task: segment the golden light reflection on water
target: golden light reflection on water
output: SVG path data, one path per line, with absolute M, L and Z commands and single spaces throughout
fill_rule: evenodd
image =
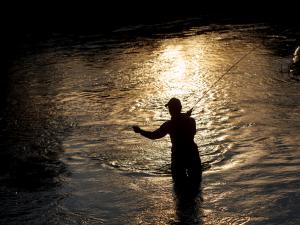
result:
M 169 170 L 170 156 L 170 138 L 154 141 L 146 140 L 132 132 L 131 125 L 136 124 L 144 128 L 155 129 L 165 119 L 169 119 L 169 113 L 162 105 L 171 97 L 176 96 L 182 100 L 184 111 L 194 104 L 211 85 L 234 63 L 251 49 L 253 40 L 249 39 L 252 34 L 225 32 L 214 32 L 204 34 L 180 38 L 159 39 L 151 39 L 151 44 L 130 43 L 130 48 L 117 44 L 107 51 L 93 51 L 81 49 L 77 52 L 72 49 L 59 55 L 56 47 L 48 49 L 54 54 L 33 55 L 29 62 L 29 66 L 20 65 L 20 73 L 26 77 L 22 83 L 27 88 L 24 103 L 33 100 L 31 104 L 26 104 L 32 112 L 44 113 L 47 109 L 53 118 L 61 117 L 73 126 L 64 139 L 62 162 L 66 164 L 70 173 L 53 197 L 61 199 L 58 204 L 59 214 L 66 218 L 53 218 L 62 223 L 67 221 L 93 223 L 104 223 L 110 221 L 114 224 L 124 224 L 124 218 L 140 224 L 180 224 L 180 215 L 198 219 L 199 224 L 262 224 L 266 218 L 279 218 L 279 221 L 296 221 L 299 208 L 299 150 L 299 85 L 290 81 L 278 82 L 275 77 L 282 79 L 282 74 L 273 73 L 277 68 L 276 62 L 281 62 L 282 56 L 278 57 L 272 54 L 263 46 L 240 63 L 223 79 L 214 86 L 199 104 L 192 115 L 196 119 L 198 131 L 195 140 L 199 147 L 202 161 L 211 165 L 210 169 L 204 172 L 203 186 L 203 196 L 204 200 L 201 204 L 186 208 L 179 207 L 172 195 L 172 184 Z M 21 223 L 25 220 L 35 224 L 37 220 L 32 208 L 48 209 L 43 206 L 28 204 L 28 198 L 21 193 L 17 207 L 15 196 L 9 201 L 15 210 L 7 213 L 8 221 L 12 221 L 10 214 L 19 215 L 13 220 Z M 36 131 L 48 131 L 47 122 L 43 125 L 33 121 L 36 117 L 29 118 L 30 114 L 19 111 L 20 119 L 32 124 Z M 43 199 L 48 190 L 43 190 L 41 197 L 39 192 L 30 195 L 30 199 Z M 49 131 L 50 135 L 58 132 L 54 129 Z M 78 205 L 82 206 L 82 211 L 78 212 Z M 55 119 L 50 127 L 56 126 Z
M 234 57 L 227 52 L 228 45 L 218 41 L 209 36 L 198 36 L 185 39 L 169 39 L 162 41 L 160 46 L 152 52 L 153 58 L 149 64 L 149 67 L 143 68 L 142 74 L 148 74 L 154 78 L 154 82 L 150 83 L 160 96 L 165 101 L 169 98 L 176 96 L 177 97 L 184 101 L 184 105 L 188 104 L 190 108 L 202 95 L 219 77 L 226 69 L 236 61 Z M 214 86 L 212 92 L 216 91 Z M 219 83 L 223 86 L 222 82 Z M 215 57 L 217 53 L 218 57 Z M 153 92 L 148 94 L 153 94 Z
M 161 79 L 168 83 L 177 83 L 184 79 L 185 74 L 186 70 L 186 62 L 184 59 L 182 50 L 182 46 L 167 46 L 163 51 L 161 55 L 158 57 L 158 61 L 162 61 L 165 65 L 165 69 L 161 74 Z
M 159 77 L 159 84 L 163 90 L 162 94 L 169 97 L 174 96 L 184 97 L 185 95 L 189 94 L 198 89 L 202 82 L 198 82 L 201 77 L 200 64 L 202 52 L 201 48 L 201 44 L 194 46 L 190 43 L 183 40 L 174 41 L 166 41 L 158 50 L 158 55 L 154 63 L 153 67 Z

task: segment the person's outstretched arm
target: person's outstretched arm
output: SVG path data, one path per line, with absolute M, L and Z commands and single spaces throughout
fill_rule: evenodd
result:
M 150 139 L 158 139 L 164 137 L 168 132 L 168 124 L 167 122 L 163 124 L 156 130 L 154 131 L 146 131 L 142 129 L 138 126 L 133 126 L 133 129 L 135 133 L 139 133 L 143 136 Z

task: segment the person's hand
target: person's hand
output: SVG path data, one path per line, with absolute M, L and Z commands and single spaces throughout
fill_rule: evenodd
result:
M 139 126 L 132 126 L 133 129 L 135 133 L 140 133 L 141 130 Z
M 186 113 L 187 116 L 190 117 L 193 110 L 193 108 L 188 111 Z

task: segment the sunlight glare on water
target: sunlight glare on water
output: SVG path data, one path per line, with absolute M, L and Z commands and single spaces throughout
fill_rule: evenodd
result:
M 153 63 L 154 72 L 159 75 L 159 80 L 158 84 L 163 91 L 162 95 L 164 95 L 168 98 L 174 96 L 183 97 L 194 92 L 194 91 L 201 90 L 201 82 L 198 80 L 201 79 L 201 75 L 200 70 L 202 69 L 199 63 L 203 57 L 202 54 L 201 47 L 195 48 L 191 48 L 193 47 L 188 45 L 193 43 L 187 43 L 183 41 L 179 41 L 175 39 L 176 40 L 165 41 L 161 46 L 157 53 L 157 57 Z M 201 43 L 198 44 L 201 46 Z
M 293 222 L 300 221 L 296 214 L 299 208 L 299 180 L 297 172 L 300 168 L 299 141 L 300 92 L 299 84 L 278 71 L 278 65 L 288 62 L 288 58 L 275 54 L 273 49 L 262 41 L 259 34 L 270 29 L 263 25 L 227 25 L 225 29 L 219 31 L 214 27 L 192 27 L 178 35 L 153 38 L 142 37 L 129 40 L 94 36 L 73 42 L 67 38 L 61 45 L 54 37 L 43 51 L 27 52 L 16 64 L 11 78 L 17 83 L 11 99 L 19 98 L 23 101 L 15 116 L 31 124 L 33 130 L 40 132 L 51 128 L 54 140 L 58 137 L 56 117 L 73 126 L 59 144 L 63 151 L 59 159 L 70 173 L 63 174 L 59 186 L 44 193 L 51 196 L 53 208 L 49 221 L 65 224 L 178 224 L 182 223 L 193 224 L 281 224 L 288 219 Z M 132 131 L 131 125 L 139 125 L 146 130 L 154 130 L 171 117 L 164 105 L 173 97 L 178 97 L 182 102 L 184 112 L 190 109 L 199 100 L 192 114 L 197 124 L 196 141 L 203 164 L 209 164 L 211 168 L 204 172 L 200 197 L 189 202 L 182 201 L 174 193 L 170 171 L 170 142 L 169 137 L 154 141 L 143 138 Z M 2 197 L 9 213 L 0 220 L 4 224 L 14 224 L 9 215 L 16 214 L 18 224 L 28 224 L 32 221 L 45 221 L 49 217 L 42 218 L 30 209 L 29 201 L 42 197 L 41 193 L 29 193 L 24 191 L 21 197 Z M 234 67 L 219 82 L 215 83 L 230 67 L 252 49 L 256 50 Z M 46 127 L 42 114 L 48 111 L 52 126 Z M 34 207 L 45 207 L 47 201 L 34 202 Z

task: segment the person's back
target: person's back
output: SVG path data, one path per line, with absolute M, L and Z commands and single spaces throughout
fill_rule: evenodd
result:
M 194 136 L 196 132 L 196 127 L 195 120 L 187 115 L 182 113 L 177 116 L 173 116 L 171 120 L 169 121 L 170 125 L 170 130 L 169 132 L 172 144 L 173 147 L 178 148 L 184 147 L 191 146 L 195 145 L 194 140 Z

